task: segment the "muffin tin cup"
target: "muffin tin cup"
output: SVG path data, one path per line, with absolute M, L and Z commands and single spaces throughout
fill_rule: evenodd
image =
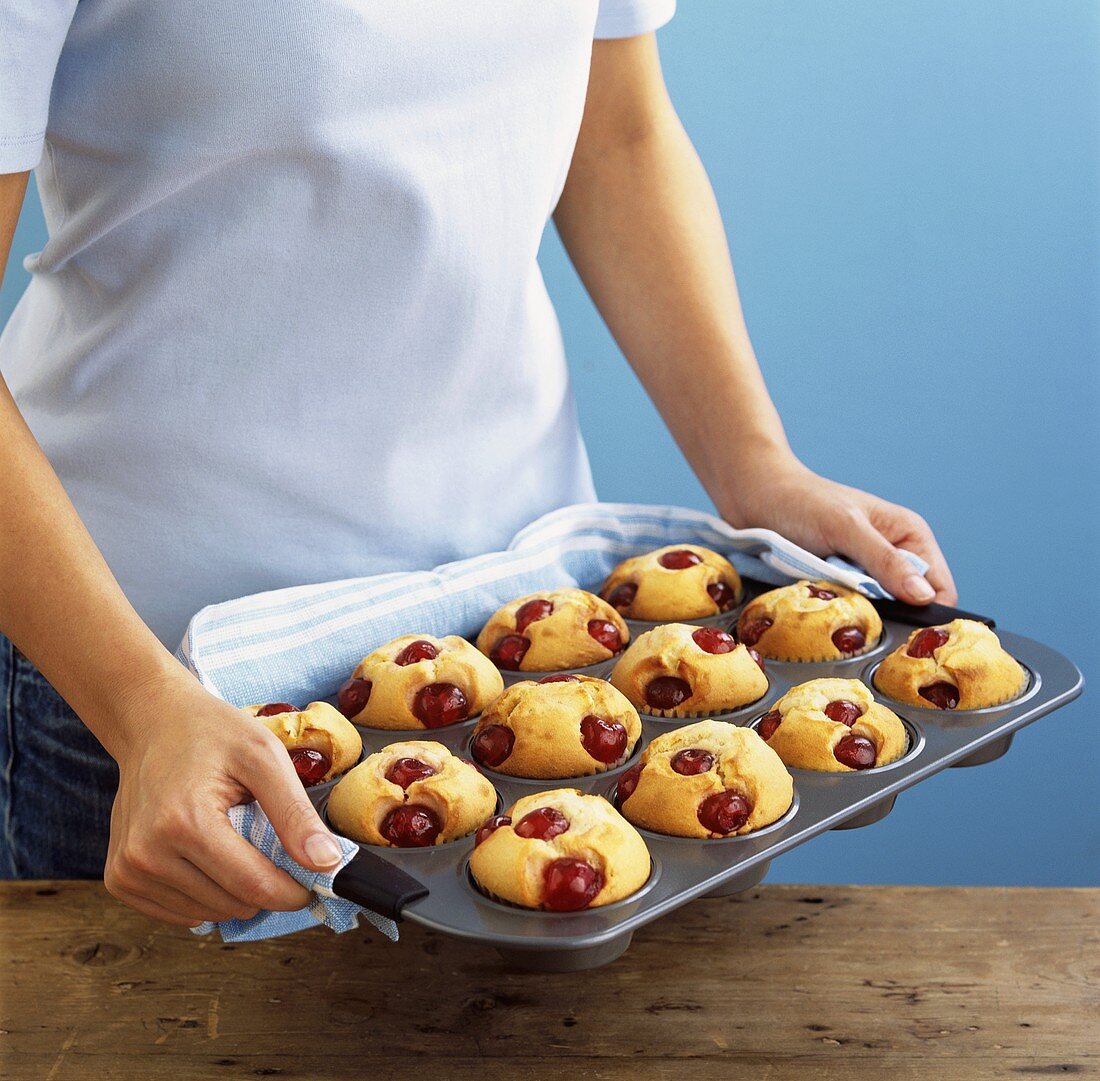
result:
M 775 858 L 829 830 L 869 824 L 888 813 L 899 793 L 952 765 L 991 760 L 1007 748 L 1015 731 L 1075 699 L 1083 687 L 1080 672 L 1068 659 L 1038 642 L 998 631 L 1005 648 L 1032 672 L 1032 684 L 1022 697 L 990 710 L 945 713 L 892 703 L 875 691 L 867 676 L 877 661 L 858 663 L 769 665 L 770 689 L 762 699 L 729 717 L 735 723 L 746 724 L 762 715 L 794 685 L 825 675 L 865 679 L 878 700 L 898 711 L 910 733 L 910 750 L 896 762 L 873 770 L 844 773 L 793 771 L 798 805 L 786 820 L 743 837 L 708 840 L 675 838 L 646 832 L 642 835 L 661 874 L 632 898 L 601 908 L 565 914 L 532 911 L 490 901 L 476 892 L 467 879 L 466 867 L 473 844 L 473 836 L 428 850 L 372 849 L 368 853 L 429 890 L 424 896 L 394 891 L 392 906 L 376 891 L 375 909 L 496 950 L 512 965 L 547 971 L 579 971 L 612 962 L 625 951 L 635 930 L 696 898 L 752 888 Z M 606 796 L 627 764 L 583 778 L 531 782 L 488 771 L 505 809 L 531 792 L 567 787 Z M 363 730 L 365 755 L 399 740 L 435 739 L 466 759 L 469 730 L 466 725 L 418 733 Z M 656 737 L 694 720 L 643 717 L 639 752 Z M 912 627 L 887 619 L 881 650 L 904 642 Z
M 652 621 L 624 618 L 630 632 L 632 641 L 639 635 L 671 623 L 682 624 L 695 627 L 711 627 L 729 631 L 732 625 L 736 623 L 740 609 L 745 603 L 743 599 L 731 609 L 708 617 L 689 618 Z
M 569 674 L 602 678 L 607 678 L 615 664 L 622 654 L 621 653 L 609 659 L 589 666 L 540 671 L 513 671 L 498 669 L 503 680 L 505 688 L 526 680 L 537 681 L 547 676 Z

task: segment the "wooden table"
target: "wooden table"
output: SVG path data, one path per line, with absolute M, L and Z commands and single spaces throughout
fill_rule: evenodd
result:
M 398 947 L 369 930 L 340 936 L 318 929 L 280 940 L 236 947 L 157 925 L 113 902 L 98 883 L 1 883 L 0 946 L 4 971 L 0 1009 L 0 1077 L 76 1081 L 262 1077 L 402 1081 L 661 1079 L 973 1079 L 1063 1075 L 1100 1077 L 1100 890 L 960 889 L 764 886 L 740 897 L 699 901 L 639 932 L 626 956 L 606 969 L 571 976 L 509 972 L 492 953 L 405 924 Z

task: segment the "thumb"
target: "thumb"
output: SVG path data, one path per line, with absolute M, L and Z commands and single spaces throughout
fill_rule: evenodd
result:
M 936 594 L 934 588 L 901 551 L 888 541 L 863 513 L 853 514 L 847 525 L 847 529 L 838 546 L 843 554 L 857 562 L 886 589 L 898 599 L 913 604 L 928 604 Z
M 244 778 L 252 794 L 270 820 L 279 839 L 290 856 L 303 866 L 316 871 L 326 870 L 336 865 L 342 857 L 341 848 L 332 834 L 326 827 L 308 797 L 284 747 L 272 736 L 273 746 L 266 746 L 255 762 L 248 778 Z

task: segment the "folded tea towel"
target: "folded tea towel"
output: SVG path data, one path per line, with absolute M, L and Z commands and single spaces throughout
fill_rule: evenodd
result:
M 194 934 L 205 935 L 217 930 L 225 942 L 251 941 L 276 937 L 318 925 L 324 925 L 339 933 L 354 929 L 361 915 L 393 942 L 399 938 L 394 921 L 333 894 L 333 882 L 336 875 L 358 852 L 358 845 L 345 838 L 337 838 L 343 853 L 339 866 L 322 873 L 307 870 L 291 858 L 281 844 L 270 821 L 257 803 L 230 808 L 229 817 L 235 829 L 268 858 L 311 892 L 311 903 L 305 908 L 295 912 L 262 911 L 249 920 L 234 919 L 220 923 L 206 922 L 192 929 Z

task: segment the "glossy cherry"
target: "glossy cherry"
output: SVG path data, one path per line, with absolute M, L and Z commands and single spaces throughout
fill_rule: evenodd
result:
M 291 704 L 282 702 L 270 703 L 262 706 L 256 713 L 256 717 L 266 717 L 273 716 L 285 713 L 297 712 L 297 707 Z
M 760 652 L 752 648 L 747 648 L 747 652 L 749 655 L 755 662 L 762 671 L 766 671 L 763 657 Z
M 530 646 L 530 640 L 523 636 L 516 634 L 509 634 L 501 638 L 492 648 L 490 652 L 490 659 L 500 668 L 508 670 L 519 670 L 523 659 Z
M 839 762 L 853 769 L 858 770 L 866 769 L 875 765 L 876 751 L 874 744 L 865 737 L 848 734 L 838 741 L 833 750 L 834 756 Z
M 544 599 L 533 599 L 522 605 L 515 613 L 516 633 L 522 635 L 528 626 L 532 623 L 545 618 L 551 614 L 554 606 L 551 601 Z
M 847 700 L 836 700 L 827 704 L 824 709 L 825 715 L 835 722 L 851 727 L 863 713 L 863 709 L 855 703 Z
M 433 767 L 418 759 L 410 757 L 403 757 L 394 761 L 385 774 L 386 779 L 405 790 L 413 783 L 435 775 L 436 771 Z
M 482 843 L 494 832 L 501 827 L 507 825 L 511 825 L 511 817 L 503 815 L 496 815 L 487 819 L 476 832 L 475 837 L 475 848 Z
M 709 796 L 700 803 L 697 812 L 698 821 L 710 832 L 719 835 L 727 835 L 741 828 L 749 818 L 752 807 L 742 794 L 726 791 Z
M 348 719 L 352 719 L 359 714 L 368 703 L 371 695 L 372 681 L 353 677 L 346 680 L 339 690 L 337 698 L 339 711 Z
M 729 584 L 723 581 L 718 581 L 707 586 L 707 593 L 722 612 L 735 605 L 736 600 L 736 592 Z
M 560 673 L 546 676 L 541 678 L 538 682 L 544 684 L 570 682 L 581 682 L 578 676 L 572 674 Z
M 761 617 L 748 621 L 740 627 L 738 637 L 743 644 L 750 647 L 755 645 L 763 635 L 773 624 L 773 620 L 765 617 Z
M 605 620 L 593 619 L 588 622 L 587 627 L 588 634 L 601 645 L 612 653 L 618 653 L 622 647 L 622 638 L 618 628 L 612 623 Z
M 569 830 L 569 821 L 563 813 L 552 807 L 541 807 L 527 813 L 514 825 L 516 835 L 528 839 L 537 839 L 547 841 Z
M 692 633 L 693 640 L 702 650 L 710 654 L 723 654 L 731 652 L 737 645 L 736 639 L 726 631 L 710 627 L 701 627 Z
M 412 712 L 427 728 L 439 728 L 465 720 L 469 715 L 469 704 L 466 696 L 462 689 L 450 683 L 440 682 L 426 685 L 418 691 L 413 701 Z
M 563 857 L 549 863 L 544 873 L 544 888 L 543 905 L 547 910 L 563 912 L 580 910 L 588 907 L 602 889 L 605 881 L 602 872 L 582 860 L 570 857 Z
M 407 666 L 425 660 L 431 660 L 437 658 L 439 651 L 436 646 L 425 640 L 417 640 L 410 643 L 401 650 L 394 659 L 394 663 L 400 666 Z
M 842 654 L 852 654 L 862 650 L 866 642 L 865 634 L 861 629 L 854 627 L 843 627 L 833 632 L 831 637 L 834 645 Z
M 945 681 L 941 681 L 919 688 L 918 692 L 920 696 L 933 704 L 937 709 L 955 709 L 958 705 L 960 698 L 959 689 L 954 685 Z
M 778 710 L 772 710 L 765 714 L 757 723 L 756 730 L 760 737 L 766 741 L 770 739 L 782 721 L 782 716 Z
M 291 760 L 297 774 L 305 786 L 309 787 L 322 781 L 331 768 L 331 759 L 321 751 L 311 748 L 296 748 L 289 751 Z
M 616 788 L 616 802 L 621 806 L 634 792 L 640 779 L 643 768 L 642 764 L 638 763 L 623 772 L 619 777 Z
M 610 605 L 620 611 L 625 611 L 632 605 L 636 595 L 638 587 L 636 583 L 623 583 L 613 589 L 606 599 Z
M 945 644 L 949 638 L 949 632 L 937 627 L 927 627 L 916 633 L 910 642 L 906 651 L 909 656 L 916 658 L 925 658 L 932 657 L 936 649 Z
M 586 752 L 595 760 L 605 764 L 611 764 L 621 759 L 627 747 L 628 735 L 624 726 L 620 722 L 611 721 L 591 715 L 586 715 L 580 722 L 581 742 Z
M 673 771 L 680 775 L 691 776 L 708 772 L 713 768 L 715 760 L 713 754 L 705 750 L 692 748 L 680 751 L 672 757 L 670 764 Z
M 836 598 L 838 594 L 831 590 L 810 585 L 807 587 L 810 596 L 820 600 L 828 601 Z
M 493 724 L 481 729 L 474 738 L 471 745 L 471 752 L 476 761 L 485 766 L 492 768 L 499 766 L 509 757 L 514 746 L 515 736 L 512 730 L 506 726 Z
M 674 709 L 691 697 L 692 688 L 685 680 L 671 676 L 656 677 L 645 688 L 645 697 L 648 704 L 651 708 L 664 711 Z
M 412 804 L 406 804 L 395 809 L 383 821 L 379 831 L 383 837 L 396 847 L 407 848 L 433 846 L 442 828 L 440 821 L 434 812 L 423 806 Z
M 672 570 L 681 570 L 702 563 L 702 558 L 691 550 L 682 549 L 667 552 L 658 557 L 658 562 L 662 567 Z

